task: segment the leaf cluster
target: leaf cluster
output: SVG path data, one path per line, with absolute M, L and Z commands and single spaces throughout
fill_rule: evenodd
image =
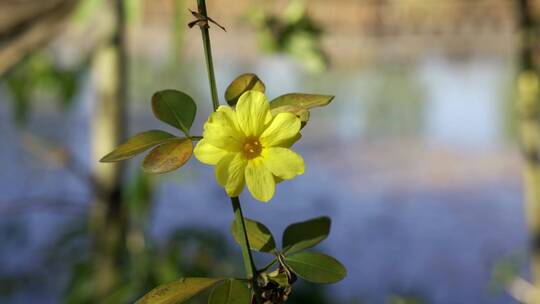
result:
M 130 159 L 141 153 L 151 149 L 144 159 L 141 167 L 146 173 L 157 174 L 170 172 L 180 168 L 192 157 L 194 145 L 193 141 L 200 139 L 200 136 L 191 136 L 190 131 L 197 112 L 197 107 L 193 98 L 185 92 L 170 89 L 156 92 L 151 99 L 152 110 L 155 117 L 159 120 L 180 131 L 184 135 L 178 136 L 162 130 L 148 130 L 135 135 L 106 155 L 99 161 L 104 162 L 116 162 Z M 283 112 L 291 112 L 300 118 L 303 127 L 309 120 L 309 110 L 315 107 L 327 106 L 332 100 L 334 96 L 299 93 L 290 93 L 279 96 L 270 102 L 271 111 L 273 115 Z M 247 73 L 235 78 L 227 88 L 225 92 L 225 99 L 229 105 L 234 106 L 241 95 L 250 90 L 265 92 L 265 85 L 255 74 Z
M 269 265 L 258 271 L 258 277 L 256 281 L 238 278 L 183 278 L 177 281 L 157 287 L 147 294 L 136 303 L 141 304 L 167 304 L 182 303 L 207 290 L 212 290 L 208 299 L 208 304 L 249 304 L 252 298 L 252 293 L 249 287 L 253 284 L 258 284 L 263 290 L 263 297 L 272 295 L 274 290 L 290 290 L 291 285 L 296 281 L 296 276 L 313 283 L 335 283 L 345 278 L 347 274 L 345 267 L 336 259 L 323 253 L 307 251 L 326 239 L 330 232 L 331 220 L 327 217 L 320 217 L 301 222 L 288 225 L 283 234 L 282 250 L 278 250 L 273 236 L 269 229 L 262 223 L 249 219 L 245 219 L 246 229 L 251 250 L 272 254 L 274 258 Z M 232 234 L 237 243 L 241 242 L 239 223 L 233 220 L 231 227 Z M 277 270 L 270 272 L 268 270 L 277 264 Z
M 330 231 L 331 220 L 327 217 L 321 217 L 290 225 L 284 230 L 282 249 L 278 250 L 274 239 L 269 229 L 261 223 L 248 219 L 244 220 L 251 250 L 269 253 L 275 257 L 268 266 L 256 271 L 255 278 L 185 278 L 157 287 L 140 299 L 137 303 L 154 303 L 165 304 L 182 303 L 205 291 L 210 290 L 209 304 L 249 304 L 253 297 L 253 289 L 263 290 L 260 296 L 266 301 L 272 303 L 281 303 L 285 302 L 297 277 L 316 283 L 336 283 L 346 276 L 346 268 L 333 257 L 320 253 L 306 251 L 326 239 Z M 190 131 L 197 112 L 196 102 L 188 94 L 175 90 L 165 90 L 154 93 L 151 100 L 153 113 L 156 118 L 180 131 L 183 135 L 179 137 L 168 132 L 160 130 L 150 130 L 137 134 L 102 158 L 101 162 L 115 162 L 129 159 L 150 149 L 143 161 L 142 168 L 147 173 L 165 173 L 178 169 L 188 161 L 193 153 L 193 141 L 199 140 L 201 136 L 192 136 Z M 329 105 L 334 96 L 297 93 L 290 93 L 278 97 L 269 102 L 272 114 L 287 112 L 295 114 L 305 126 L 309 120 L 309 112 L 311 108 Z M 248 73 L 239 76 L 230 83 L 225 92 L 225 98 L 228 104 L 234 107 L 239 97 L 248 90 L 265 91 L 265 84 L 254 74 Z M 241 223 L 233 222 L 232 229 L 233 236 L 240 244 L 241 236 Z M 274 265 L 278 268 L 269 272 Z

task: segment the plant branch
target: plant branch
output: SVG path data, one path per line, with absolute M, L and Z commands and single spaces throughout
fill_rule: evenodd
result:
M 217 93 L 217 86 L 216 84 L 213 63 L 211 48 L 211 44 L 209 34 L 208 26 L 200 26 L 203 42 L 204 49 L 208 76 L 210 87 L 214 112 L 219 106 L 219 101 Z M 205 0 L 198 0 L 198 6 L 199 14 L 208 19 Z
M 255 296 L 256 303 L 260 303 L 260 296 L 258 290 L 258 285 L 256 281 L 258 276 L 257 269 L 252 256 L 251 252 L 244 219 L 239 199 L 238 197 L 231 197 L 230 199 L 232 204 L 235 217 L 235 222 L 241 232 L 241 240 L 240 240 L 245 269 L 247 277 L 252 280 L 252 286 Z M 207 68 L 209 82 L 212 98 L 212 104 L 215 112 L 219 106 L 219 102 L 213 64 L 208 26 L 200 26 L 203 42 Z M 208 19 L 205 0 L 198 0 L 198 6 L 199 14 Z

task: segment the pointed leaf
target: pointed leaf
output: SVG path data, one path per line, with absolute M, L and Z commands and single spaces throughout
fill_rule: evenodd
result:
M 174 90 L 163 90 L 155 93 L 152 97 L 152 109 L 156 117 L 160 120 L 174 127 L 183 131 L 187 135 L 189 135 L 189 130 L 194 120 L 196 112 L 196 104 L 190 96 L 182 92 Z
M 225 99 L 229 105 L 234 106 L 238 100 L 239 97 L 245 92 L 249 90 L 253 90 L 265 93 L 265 86 L 263 82 L 254 74 L 250 73 L 246 73 L 239 76 L 230 83 L 225 92 Z
M 242 281 L 233 279 L 229 279 L 224 283 L 216 287 L 211 293 L 209 297 L 208 304 L 249 304 L 251 299 L 251 292 L 247 287 Z
M 142 165 L 143 170 L 148 173 L 156 174 L 169 172 L 178 169 L 188 161 L 192 154 L 193 150 L 193 145 L 191 140 L 186 138 L 179 138 L 161 145 L 153 149 L 145 158 Z
M 314 107 L 319 107 L 328 105 L 334 98 L 334 96 L 328 95 L 307 94 L 301 93 L 290 93 L 278 97 L 271 101 L 270 104 L 271 109 L 277 108 L 283 106 L 298 106 L 308 110 Z
M 253 250 L 265 252 L 269 252 L 273 251 L 276 247 L 274 239 L 269 229 L 263 224 L 253 220 L 246 218 L 244 219 L 250 247 Z M 241 244 L 242 235 L 242 231 L 237 227 L 237 223 L 235 219 L 232 223 L 231 231 L 232 229 L 232 234 L 237 243 Z
M 300 277 L 308 281 L 315 283 L 334 283 L 340 281 L 346 277 L 347 272 L 344 266 L 338 261 L 332 257 L 321 253 L 309 252 L 302 252 L 294 255 L 285 257 L 284 262 L 290 269 L 293 272 Z
M 310 115 L 309 109 L 315 107 L 326 106 L 333 100 L 334 96 L 326 95 L 307 94 L 299 93 L 289 93 L 276 98 L 270 102 L 271 114 L 276 115 L 281 112 L 289 112 L 295 114 L 301 121 L 301 127 L 303 128 L 307 123 L 309 121 Z
M 157 287 L 148 293 L 142 298 L 137 301 L 136 304 L 177 304 L 185 302 L 194 296 L 208 289 L 224 279 L 208 278 L 183 278 L 177 281 Z
M 114 162 L 129 159 L 140 153 L 145 151 L 150 148 L 157 145 L 173 140 L 177 137 L 167 132 L 159 130 L 151 130 L 144 132 L 140 133 L 132 137 L 125 143 L 119 146 L 100 160 L 100 162 Z
M 283 252 L 291 254 L 313 247 L 328 237 L 329 232 L 330 234 L 331 220 L 329 217 L 318 217 L 310 220 L 289 225 L 285 230 L 283 236 Z

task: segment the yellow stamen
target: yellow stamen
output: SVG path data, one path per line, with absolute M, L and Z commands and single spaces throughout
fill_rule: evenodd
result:
M 258 138 L 248 138 L 244 144 L 243 149 L 244 154 L 246 158 L 251 159 L 256 157 L 260 155 L 262 150 L 262 146 L 259 141 Z

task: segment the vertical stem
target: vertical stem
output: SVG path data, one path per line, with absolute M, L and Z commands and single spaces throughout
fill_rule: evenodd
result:
M 216 84 L 213 63 L 211 48 L 211 44 L 209 35 L 209 31 L 207 26 L 200 26 L 202 36 L 208 75 L 212 99 L 213 106 L 214 112 L 219 106 L 219 101 L 217 93 L 217 86 Z M 198 0 L 198 5 L 199 13 L 205 17 L 207 17 L 207 13 L 205 0 Z
M 523 175 L 525 202 L 525 210 L 529 228 L 531 241 L 531 272 L 534 284 L 540 288 L 540 128 L 539 124 L 540 104 L 540 79 L 534 63 L 533 53 L 534 35 L 534 23 L 531 14 L 530 0 L 518 0 L 518 15 L 520 23 L 521 37 L 519 53 L 519 72 L 517 86 L 518 97 L 517 102 L 517 108 L 519 116 L 519 128 L 524 164 Z
M 239 199 L 238 197 L 231 197 L 231 200 L 235 217 L 235 221 L 238 230 L 242 232 L 242 238 L 241 242 L 242 252 L 244 260 L 244 264 L 246 269 L 246 275 L 250 278 L 255 278 L 256 274 L 256 270 L 255 265 L 250 251 L 249 240 L 248 242 L 247 232 L 243 215 Z
M 241 205 L 238 197 L 230 197 L 235 217 L 235 222 L 238 228 L 241 232 L 241 240 L 240 240 L 245 269 L 247 277 L 251 279 L 256 280 L 257 270 L 251 252 L 244 219 L 242 212 Z M 215 112 L 219 106 L 219 101 L 217 93 L 217 88 L 214 71 L 208 27 L 202 26 L 201 30 L 207 67 L 208 76 L 212 99 L 213 108 Z M 199 12 L 202 16 L 207 17 L 207 13 L 205 0 L 198 0 L 198 6 Z M 255 296 L 256 303 L 260 303 L 260 296 L 258 292 L 258 286 L 256 281 L 254 281 L 252 286 Z

